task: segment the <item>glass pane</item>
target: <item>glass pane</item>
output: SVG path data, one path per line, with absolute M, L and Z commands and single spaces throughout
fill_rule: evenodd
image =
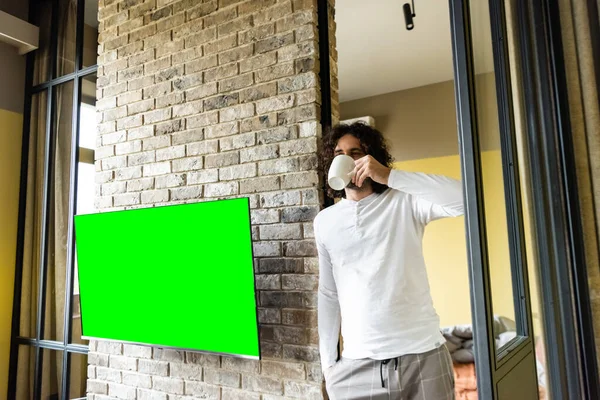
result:
M 93 150 L 95 149 L 96 139 L 95 74 L 82 79 L 82 101 L 80 105 L 80 117 L 79 136 L 80 156 L 78 166 L 76 202 L 76 214 L 87 214 L 96 212 L 95 205 L 95 171 Z M 81 316 L 79 292 L 78 271 L 77 261 L 75 256 L 75 263 L 72 302 L 72 324 L 71 331 L 73 343 L 87 344 L 88 341 L 81 338 L 82 334 Z
M 500 144 L 500 135 L 494 69 L 490 19 L 488 2 L 470 1 L 473 47 L 473 55 L 475 66 L 475 79 L 478 131 L 480 139 L 480 143 L 485 215 L 493 312 L 495 319 L 494 330 L 498 350 L 516 336 L 514 303 L 506 206 L 502 158 Z
M 49 349 L 43 349 L 42 376 L 41 394 L 40 398 L 46 400 L 61 399 L 62 386 L 63 358 L 63 352 Z
M 507 39 L 511 77 L 511 87 L 514 110 L 516 141 L 519 167 L 521 195 L 523 209 L 525 242 L 533 325 L 533 336 L 535 347 L 536 366 L 540 399 L 552 399 L 549 391 L 546 358 L 546 351 L 543 314 L 541 303 L 541 296 L 539 284 L 540 280 L 540 267 L 536 246 L 533 197 L 531 181 L 531 167 L 527 137 L 527 124 L 524 106 L 524 91 L 522 83 L 521 69 L 519 51 L 519 27 L 515 25 L 517 18 L 515 11 L 517 7 L 517 0 L 510 0 L 506 2 Z
M 55 87 L 53 99 L 54 106 L 53 123 L 54 137 L 51 158 L 51 177 L 49 191 L 50 196 L 49 221 L 47 228 L 48 241 L 47 272 L 46 286 L 44 339 L 55 340 L 63 340 L 64 334 L 64 313 L 66 280 L 67 244 L 67 232 L 69 224 L 68 212 L 69 208 L 70 170 L 73 111 L 73 80 L 64 84 Z
M 27 187 L 26 214 L 24 235 L 23 260 L 21 296 L 20 335 L 26 337 L 36 337 L 39 278 L 39 274 L 41 255 L 41 229 L 43 217 L 43 198 L 45 147 L 47 112 L 47 91 L 32 95 L 30 126 Z
M 35 371 L 35 348 L 30 346 L 20 345 L 18 351 L 17 377 L 16 390 L 16 400 L 28 400 L 33 398 L 33 383 Z
M 35 56 L 34 72 L 33 81 L 33 85 L 41 84 L 49 80 L 50 64 L 52 55 L 51 52 L 51 17 L 53 8 L 52 6 L 54 2 L 51 0 L 38 0 L 35 5 L 32 21 L 34 25 L 39 27 L 39 48 L 34 52 Z
M 87 367 L 87 354 L 71 353 L 69 355 L 70 368 L 69 391 L 69 399 L 75 399 L 87 396 L 86 395 Z
M 71 73 L 75 71 L 76 47 L 77 12 L 77 0 L 58 0 L 58 33 L 56 69 L 55 77 L 59 77 Z
M 85 9 L 83 35 L 83 68 L 97 64 L 98 33 L 98 1 L 92 0 L 85 0 Z

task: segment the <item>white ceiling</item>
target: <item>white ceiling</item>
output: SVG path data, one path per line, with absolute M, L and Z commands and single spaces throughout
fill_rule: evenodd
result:
M 337 27 L 338 72 L 340 101 L 347 101 L 426 85 L 453 79 L 452 48 L 448 2 L 435 0 L 415 0 L 416 16 L 414 20 L 414 29 L 410 31 L 406 30 L 402 7 L 406 0 L 337 0 L 335 16 Z M 478 55 L 476 62 L 477 72 L 492 71 L 491 44 L 491 36 L 489 32 L 489 16 L 487 9 L 477 3 L 488 3 L 471 1 L 474 25 L 475 51 Z

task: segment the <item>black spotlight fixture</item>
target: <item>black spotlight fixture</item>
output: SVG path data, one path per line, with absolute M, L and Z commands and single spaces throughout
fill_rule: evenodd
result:
M 411 9 L 411 5 L 407 3 L 403 4 L 403 9 L 406 27 L 406 29 L 410 31 L 414 28 L 414 24 L 413 19 L 416 16 L 414 4 L 414 0 L 411 1 L 412 5 L 412 11 Z

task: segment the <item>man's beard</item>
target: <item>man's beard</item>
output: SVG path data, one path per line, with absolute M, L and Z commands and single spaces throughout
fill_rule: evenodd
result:
M 348 189 L 358 191 L 364 191 L 368 189 L 372 186 L 372 179 L 370 178 L 366 178 L 363 182 L 362 186 L 360 187 L 355 184 L 351 181 L 350 182 L 346 187 L 346 189 Z

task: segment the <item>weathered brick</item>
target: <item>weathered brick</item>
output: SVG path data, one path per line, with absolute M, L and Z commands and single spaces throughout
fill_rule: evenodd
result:
M 277 290 L 281 289 L 281 275 L 255 275 L 256 281 L 256 290 Z
M 259 242 L 253 242 L 253 253 L 255 257 L 276 257 L 281 255 L 281 244 L 278 242 L 274 242 L 263 241 Z
M 190 398 L 198 399 L 217 400 L 221 399 L 220 395 L 221 389 L 219 386 L 212 385 L 202 382 L 197 382 L 185 381 L 185 394 L 192 397 Z
M 126 192 L 126 183 L 124 182 L 112 182 L 110 183 L 106 183 L 101 185 L 101 194 L 104 196 L 112 195 Z
M 173 174 L 160 176 L 152 179 L 154 179 L 154 184 L 157 189 L 160 189 L 185 186 L 186 182 L 187 174 L 185 173 L 180 173 L 176 174 Z
M 267 258 L 259 260 L 259 266 L 258 271 L 261 273 L 302 273 L 304 269 L 303 259 L 299 258 L 295 259 L 291 258 Z
M 226 151 L 238 149 L 253 146 L 256 144 L 255 134 L 253 132 L 249 133 L 241 134 L 220 139 L 219 142 L 221 151 Z
M 283 62 L 315 55 L 317 51 L 317 46 L 315 41 L 307 41 L 303 42 L 284 47 L 278 50 L 278 62 Z
M 279 127 L 258 132 L 257 133 L 257 144 L 262 145 L 291 140 L 297 138 L 297 128 L 294 126 L 287 126 L 283 127 Z
M 142 117 L 142 115 L 133 115 L 135 116 L 131 116 L 124 118 L 123 118 L 117 121 L 117 129 L 121 130 L 124 129 L 130 129 L 142 126 L 143 122 Z
M 288 108 L 293 107 L 294 103 L 294 95 L 292 94 L 280 95 L 282 96 L 271 97 L 256 101 L 256 110 L 257 114 L 264 114 L 269 112 L 282 110 Z
M 263 24 L 254 28 L 239 33 L 239 41 L 240 45 L 253 42 L 264 39 L 275 34 L 275 23 L 270 23 L 268 24 Z
M 120 168 L 115 171 L 115 179 L 118 180 L 129 180 L 138 178 L 142 177 L 142 167 L 140 166 L 135 166 L 137 167 Z
M 236 90 L 247 87 L 253 84 L 253 73 L 248 73 L 243 75 L 237 76 L 219 81 L 219 92 L 224 93 Z
M 273 127 L 277 125 L 277 113 L 271 113 L 269 114 L 242 120 L 240 126 L 240 131 L 243 132 L 257 131 Z
M 135 388 L 144 388 L 148 389 L 152 387 L 151 376 L 137 373 L 129 372 L 123 372 L 122 377 L 122 383 L 129 386 L 133 386 Z
M 104 354 L 93 352 L 89 352 L 88 355 L 88 362 L 90 365 L 94 365 L 102 367 L 108 367 L 109 363 L 109 356 L 108 354 Z
M 205 197 L 218 197 L 229 196 L 234 195 L 238 193 L 238 182 L 234 181 L 235 182 L 227 182 L 206 184 L 205 187 L 205 194 L 204 192 Z
M 228 122 L 236 120 L 240 120 L 240 119 L 249 117 L 254 115 L 254 104 L 242 104 L 224 109 L 219 110 L 219 122 Z
M 117 169 L 122 168 L 127 166 L 127 156 L 116 156 L 114 157 L 109 157 L 101 160 L 102 170 L 106 170 Z
M 231 121 L 233 122 L 228 122 L 220 124 L 207 126 L 204 130 L 205 136 L 208 139 L 221 138 L 219 137 L 234 135 L 239 133 L 239 125 L 238 121 Z
M 282 324 L 287 325 L 316 326 L 317 320 L 317 314 L 315 310 L 284 309 L 286 310 L 282 310 Z
M 283 344 L 283 357 L 286 359 L 293 359 L 301 361 L 311 362 L 315 362 L 319 361 L 319 352 L 317 347 L 303 346 L 293 345 L 289 344 L 289 345 Z
M 270 393 L 275 394 L 283 394 L 283 386 L 281 381 L 276 379 L 265 377 L 248 375 L 244 375 L 242 381 L 242 388 L 253 391 L 258 392 Z
M 185 64 L 185 73 L 192 73 L 204 71 L 211 68 L 216 67 L 218 63 L 217 59 L 217 55 L 208 55 L 201 58 L 196 59 Z M 234 72 L 237 73 L 237 67 Z M 228 67 L 232 69 L 232 66 Z
M 154 178 L 143 178 L 139 179 L 135 179 L 127 181 L 126 184 L 127 185 L 126 190 L 129 192 L 135 192 L 140 191 L 149 190 L 154 188 Z M 144 351 L 149 353 L 149 357 L 151 357 L 151 348 L 147 348 L 149 349 Z M 130 349 L 130 354 L 124 353 L 125 355 L 132 356 L 136 356 L 132 354 Z
M 218 91 L 216 82 L 212 82 L 214 83 L 209 83 L 201 85 L 185 91 L 185 98 L 189 101 L 199 99 L 203 99 L 207 97 L 211 96 L 217 93 Z
M 220 356 L 211 354 L 206 354 L 194 352 L 185 352 L 185 359 L 187 363 L 191 363 L 201 365 L 205 367 L 216 368 L 220 368 L 221 364 L 220 360 Z
M 261 192 L 278 190 L 280 187 L 279 176 L 267 176 L 269 177 L 264 177 L 244 180 L 240 182 L 240 194 L 253 193 L 257 193 Z
M 256 42 L 255 46 L 257 53 L 263 53 L 271 51 L 288 45 L 294 43 L 294 32 L 289 32 L 287 33 L 273 36 Z
M 233 152 L 206 155 L 205 160 L 205 168 L 216 168 L 233 165 L 239 163 L 239 153 L 235 151 Z
M 198 170 L 203 168 L 203 159 L 202 155 L 197 157 L 190 157 L 178 159 L 172 161 L 172 172 L 182 172 L 189 171 Z
M 96 351 L 99 353 L 112 354 L 118 355 L 123 354 L 123 346 L 121 343 L 111 342 L 107 342 L 100 340 L 97 343 L 96 347 Z
M 239 60 L 240 73 L 244 73 L 249 71 L 253 71 L 267 67 L 276 64 L 277 62 L 276 52 L 267 53 L 256 55 L 256 56 Z
M 267 224 L 276 223 L 280 222 L 280 217 L 279 210 L 273 209 L 257 209 L 255 210 L 251 210 L 251 220 L 253 224 Z
M 171 43 L 177 43 L 177 49 L 173 53 L 171 57 L 171 61 L 173 65 L 177 65 L 189 62 L 196 59 L 202 55 L 198 48 L 191 48 L 183 50 L 182 44 L 180 49 L 179 47 L 179 43 L 183 43 L 182 39 Z M 188 70 L 184 64 L 184 72 L 187 74 L 194 72 Z
M 185 145 L 181 145 L 177 146 L 174 146 L 157 150 L 156 153 L 156 161 L 172 160 L 185 157 Z M 178 171 L 173 171 L 176 172 Z
M 286 223 L 291 222 L 300 222 L 313 221 L 319 211 L 319 206 L 303 206 L 301 207 L 295 207 L 285 208 L 282 213 L 282 222 Z
M 162 32 L 167 31 L 174 28 L 182 25 L 185 21 L 185 16 L 182 12 L 181 14 L 174 15 L 168 18 L 163 19 L 158 22 L 157 27 L 157 32 Z M 183 46 L 183 41 L 176 41 L 182 44 Z
M 137 392 L 137 400 L 167 400 L 167 393 L 144 389 L 138 389 Z
M 278 81 L 278 93 L 286 93 L 298 91 L 316 87 L 317 81 L 316 73 L 310 72 L 308 73 L 296 75 L 292 77 L 282 79 Z
M 320 386 L 315 384 L 303 383 L 292 381 L 284 381 L 284 392 L 286 396 L 294 398 L 299 398 L 309 400 L 319 400 L 323 398 Z
M 114 355 L 109 356 L 109 367 L 112 368 L 122 370 L 133 371 L 137 370 L 137 359 L 124 356 Z M 116 201 L 116 195 L 115 198 Z
M 212 154 L 217 153 L 218 149 L 218 140 L 203 140 L 205 141 L 194 143 L 188 144 L 186 149 L 186 153 L 188 156 L 201 155 Z M 175 137 L 174 140 L 175 142 Z
M 148 99 L 146 100 L 145 100 L 133 103 L 127 106 L 127 115 L 133 115 L 149 111 L 154 109 L 155 105 L 154 104 L 154 99 Z
M 184 394 L 184 381 L 180 379 L 175 379 L 171 377 L 164 377 L 155 376 L 153 379 L 153 389 L 154 389 L 172 394 Z
M 225 386 L 236 388 L 240 388 L 241 375 L 240 373 L 231 371 L 221 370 L 205 369 L 204 381 L 210 384 Z
M 212 0 L 206 3 L 191 9 L 186 12 L 187 18 L 188 21 L 206 16 L 212 13 L 217 10 L 218 4 L 216 0 Z
M 216 40 L 216 27 L 204 29 L 198 33 L 185 37 L 184 41 L 185 45 L 185 48 L 189 48 L 198 46 L 211 41 Z
M 109 383 L 108 388 L 108 395 L 114 398 L 129 400 L 135 400 L 137 396 L 137 392 L 135 387 L 132 387 L 115 383 Z
M 151 360 L 143 359 L 138 360 L 138 372 L 145 374 L 148 374 L 154 376 L 167 376 L 169 372 L 169 362 Z
M 283 378 L 300 380 L 304 380 L 306 377 L 306 372 L 305 365 L 302 363 L 282 362 L 266 360 L 262 362 L 262 374 L 270 377 L 279 378 Z
M 258 86 L 254 86 L 243 90 L 240 92 L 239 99 L 241 103 L 246 103 L 275 96 L 276 92 L 277 92 L 276 83 L 272 82 L 274 83 L 269 83 Z
M 184 99 L 184 94 L 182 93 L 170 93 L 170 94 L 159 97 L 155 99 L 156 104 L 156 108 L 163 108 L 174 105 L 183 103 Z
M 275 239 L 279 240 L 292 239 L 302 239 L 301 224 L 277 224 L 275 225 L 266 225 L 260 226 L 260 236 L 261 240 L 270 240 Z
M 160 175 L 167 174 L 171 172 L 171 166 L 170 162 L 162 162 L 158 163 L 150 164 L 143 166 L 143 176 L 155 176 Z
M 287 189 L 309 187 L 313 187 L 318 185 L 319 181 L 319 177 L 317 171 L 309 171 L 307 172 L 302 172 L 293 174 L 289 174 L 282 176 L 282 180 L 281 185 L 282 189 Z
M 191 129 L 196 128 L 201 128 L 209 125 L 216 124 L 219 120 L 219 113 L 215 111 L 216 112 L 204 112 L 201 114 L 186 118 L 185 121 L 186 126 Z M 206 103 L 204 103 L 204 108 L 206 111 Z
M 172 82 L 173 88 L 176 90 L 185 90 L 200 85 L 203 81 L 203 77 L 201 71 L 200 73 L 190 74 L 181 77 L 175 78 Z M 201 113 L 201 109 L 197 111 Z
M 243 16 L 243 17 L 228 21 L 229 22 L 220 23 L 217 27 L 217 32 L 219 37 L 225 36 L 229 35 L 233 33 L 237 34 L 239 32 L 253 27 L 253 21 L 251 16 Z M 225 8 L 220 3 L 219 8 Z M 207 19 L 207 25 L 209 22 Z M 235 0 L 240 1 L 242 0 Z
M 278 63 L 278 64 L 261 69 L 255 71 L 255 81 L 258 83 L 266 82 L 293 75 L 294 73 L 294 63 Z
M 159 149 L 167 147 L 171 144 L 170 136 L 162 135 L 160 136 L 155 136 L 146 138 L 142 140 L 142 146 L 144 151 L 147 151 Z
M 297 240 L 299 241 L 288 242 L 284 243 L 284 255 L 291 257 L 300 256 L 306 256 L 313 257 L 317 255 L 316 246 L 314 240 Z
M 218 182 L 219 178 L 218 177 L 218 169 L 207 169 L 195 172 L 191 172 L 187 174 L 187 180 L 188 184 L 193 185 L 209 183 Z
M 300 205 L 302 201 L 301 193 L 297 191 L 284 191 L 286 192 L 267 193 L 261 194 L 260 202 L 261 206 L 266 208 L 273 207 L 283 207 L 287 206 Z
M 287 158 L 283 159 L 278 159 L 263 161 L 259 162 L 258 169 L 259 175 L 270 175 L 287 173 L 292 172 L 297 172 L 299 169 L 299 164 L 298 159 L 294 158 Z
M 110 368 L 97 366 L 96 369 L 96 377 L 98 380 L 112 382 L 120 383 L 122 380 L 122 376 L 121 371 Z
M 305 121 L 313 119 L 317 119 L 319 115 L 319 110 L 317 104 L 309 104 L 296 107 L 291 109 L 284 110 L 278 113 L 277 120 L 277 125 L 286 125 Z
M 127 166 L 133 166 L 152 163 L 156 161 L 155 155 L 155 151 L 151 151 L 141 152 L 132 154 L 127 156 Z
M 92 379 L 88 379 L 87 384 L 87 393 L 102 394 L 107 395 L 108 393 L 108 383 L 106 382 L 101 381 Z
M 278 308 L 268 308 L 258 307 L 258 315 L 259 323 L 264 324 L 277 324 L 281 323 L 281 310 Z M 269 275 L 278 277 L 280 275 Z
M 185 352 L 181 350 L 171 349 L 159 348 L 155 348 L 153 354 L 153 359 L 164 361 L 177 362 L 184 362 L 185 356 Z
M 246 149 L 240 150 L 240 162 L 244 163 L 247 162 L 258 161 L 277 158 L 279 155 L 279 147 L 275 144 L 268 145 L 258 146 Z
M 189 186 L 185 187 L 170 189 L 171 195 L 171 200 L 174 201 L 180 200 L 197 199 L 202 197 L 202 186 Z
M 183 130 L 185 125 L 184 120 L 180 119 L 174 119 L 176 120 L 171 120 L 161 123 L 156 124 L 155 131 L 156 135 L 164 135 Z
M 236 180 L 253 177 L 257 176 L 256 175 L 256 164 L 242 164 L 221 168 L 219 170 L 219 180 L 223 181 Z
M 202 366 L 194 364 L 187 364 L 176 362 L 170 364 L 170 376 L 177 378 L 182 378 L 186 380 L 194 380 L 201 381 L 203 378 L 203 370 Z
M 221 95 L 210 98 L 204 99 L 204 106 L 206 111 L 209 111 L 221 108 L 232 106 L 238 103 L 239 99 L 239 93 L 232 93 L 230 94 Z
M 182 117 L 190 115 L 197 114 L 201 113 L 203 108 L 203 104 L 202 100 L 197 100 L 199 101 L 188 102 L 178 105 L 172 106 L 172 114 L 174 118 L 178 117 Z
M 258 393 L 252 393 L 247 391 L 236 389 L 224 387 L 222 390 L 222 398 L 229 400 L 260 400 L 262 396 Z
M 318 278 L 313 275 L 308 275 L 300 274 L 298 275 L 282 275 L 282 288 L 285 290 L 316 290 L 318 283 Z

